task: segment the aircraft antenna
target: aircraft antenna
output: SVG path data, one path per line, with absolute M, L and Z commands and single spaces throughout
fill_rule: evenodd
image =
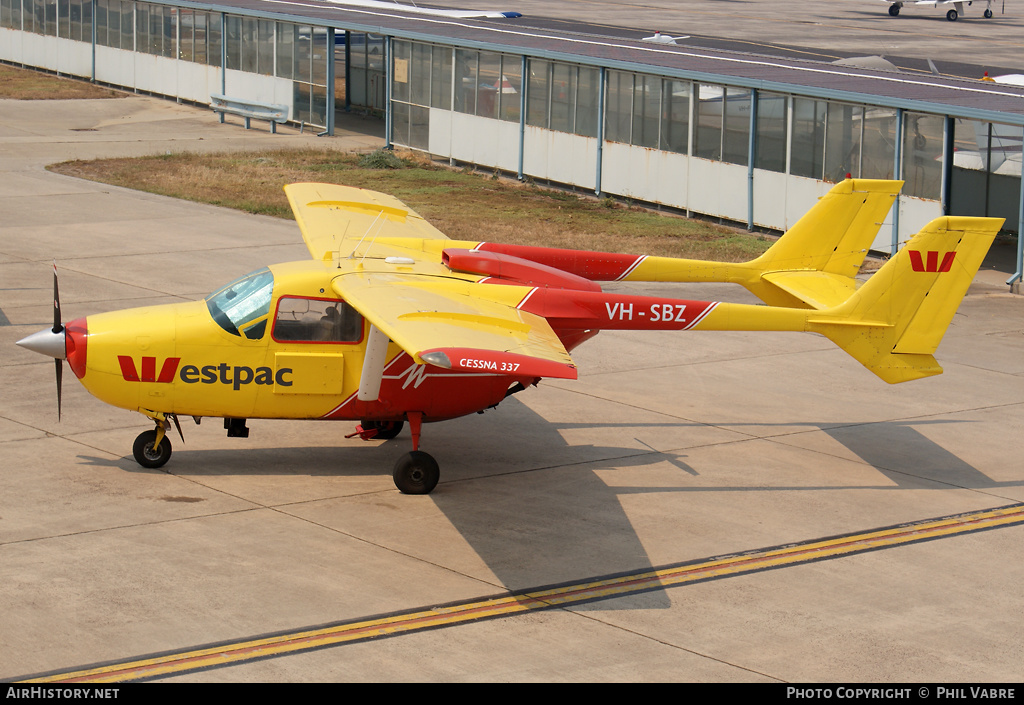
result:
M 385 211 L 382 209 L 368 227 L 366 231 L 354 248 L 352 252 L 349 256 L 349 259 L 354 259 L 356 252 L 377 223 L 379 221 L 384 217 Z M 372 246 L 383 227 L 383 221 L 369 244 L 360 261 L 365 260 L 366 255 Z

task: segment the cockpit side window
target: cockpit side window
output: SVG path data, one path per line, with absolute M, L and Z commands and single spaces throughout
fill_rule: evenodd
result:
M 240 278 L 206 298 L 207 306 L 214 321 L 230 334 L 251 339 L 260 339 L 264 334 L 269 313 L 274 281 L 273 275 L 267 267 Z
M 284 342 L 356 343 L 362 339 L 363 317 L 353 308 L 342 301 L 283 296 L 278 303 L 273 330 L 273 340 Z

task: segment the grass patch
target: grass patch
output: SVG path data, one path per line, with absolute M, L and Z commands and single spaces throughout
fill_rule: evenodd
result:
M 52 100 L 63 99 L 88 99 L 124 97 L 125 94 L 108 88 L 104 88 L 81 80 L 61 77 L 37 71 L 18 68 L 0 63 L 0 98 L 7 99 L 30 100 L 48 99 Z
M 320 149 L 299 149 L 255 153 L 183 154 L 139 158 L 65 162 L 50 167 L 51 171 L 128 188 L 279 217 L 293 217 L 281 187 L 288 183 L 311 181 L 343 184 L 389 193 L 402 200 L 453 239 L 480 240 L 530 245 L 741 262 L 759 255 L 770 245 L 770 239 L 708 222 L 659 213 L 558 190 L 540 188 L 463 169 L 442 168 L 420 155 L 377 155 L 373 162 L 390 157 L 398 164 L 387 168 L 362 167 L 363 156 Z

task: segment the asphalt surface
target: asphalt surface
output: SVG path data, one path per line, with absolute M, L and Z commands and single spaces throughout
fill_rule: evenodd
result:
M 307 257 L 296 224 L 77 180 L 45 171 L 45 164 L 71 158 L 307 145 L 370 151 L 381 143 L 378 122 L 345 121 L 336 139 L 221 125 L 210 112 L 144 96 L 116 100 L 35 103 L 0 101 L 0 492 L 0 680 L 70 672 L 95 664 L 114 677 L 188 682 L 569 681 L 1020 683 L 1024 678 L 1024 525 L 1018 517 L 1024 496 L 1019 440 L 1024 434 L 1024 298 L 1007 293 L 998 265 L 979 274 L 937 353 L 944 375 L 889 387 L 819 336 L 764 333 L 603 333 L 576 351 L 580 380 L 545 382 L 486 413 L 425 427 L 423 445 L 441 464 L 442 482 L 430 497 L 401 496 L 391 483 L 390 466 L 411 445 L 407 433 L 388 443 L 346 439 L 348 424 L 250 421 L 250 439 L 228 439 L 214 419 L 186 426 L 169 465 L 145 471 L 131 459 L 131 442 L 151 424 L 138 414 L 106 407 L 65 373 L 63 419 L 57 421 L 52 362 L 15 346 L 13 342 L 50 324 L 52 261 L 57 258 L 65 320 L 107 310 L 200 298 L 233 278 L 267 264 Z M 751 301 L 743 291 L 724 285 L 631 285 L 621 290 L 711 300 Z M 170 652 L 177 667 L 139 671 L 137 659 Z M 690 568 L 706 571 L 690 580 L 676 577 Z M 218 662 L 196 651 L 209 646 Z

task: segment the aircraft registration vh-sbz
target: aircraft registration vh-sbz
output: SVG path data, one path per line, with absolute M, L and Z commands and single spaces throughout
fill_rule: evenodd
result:
M 161 467 L 171 456 L 169 429 L 182 416 L 223 418 L 229 436 L 248 436 L 247 418 L 357 420 L 354 437 L 388 439 L 410 424 L 413 451 L 399 458 L 392 475 L 402 493 L 428 494 L 440 479 L 437 461 L 419 449 L 421 425 L 482 411 L 546 378 L 577 378 L 570 351 L 602 330 L 681 330 L 807 331 L 827 337 L 887 383 L 897 383 L 942 373 L 933 355 L 1003 220 L 952 216 L 935 219 L 864 283 L 854 278 L 901 186 L 901 181 L 849 179 L 838 184 L 761 256 L 741 264 L 450 240 L 404 204 L 385 194 L 337 185 L 295 183 L 284 188 L 313 259 L 267 267 L 232 282 L 203 300 L 94 315 L 62 324 L 54 267 L 54 325 L 17 343 L 56 359 L 59 410 L 63 359 L 89 392 L 108 404 L 141 412 L 156 423 L 134 441 L 134 459 L 147 468 Z M 710 302 L 605 292 L 597 282 L 730 282 L 744 286 L 768 305 Z

